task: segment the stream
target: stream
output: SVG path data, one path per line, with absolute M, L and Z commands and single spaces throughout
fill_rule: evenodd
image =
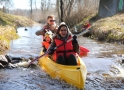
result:
M 82 58 L 87 68 L 87 77 L 85 86 L 85 90 L 124 90 L 124 63 L 122 63 L 122 61 L 124 58 L 124 45 L 113 43 L 100 42 L 87 38 L 80 36 L 78 39 L 80 46 L 83 46 L 90 50 L 90 51 L 87 56 L 83 57 Z M 0 69 L 0 90 L 78 90 L 76 87 L 72 86 L 61 80 L 51 78 L 48 74 L 43 71 L 42 70 L 42 69 L 38 67 L 32 68 L 19 67 L 17 68 L 12 68 L 10 69 L 6 68 Z M 42 37 L 41 36 L 37 36 L 36 37 L 35 32 L 40 29 L 40 26 L 34 26 L 32 27 L 26 27 L 27 29 L 26 31 L 24 27 L 21 27 L 17 29 L 17 30 L 20 37 L 19 39 L 12 41 L 10 46 L 10 50 L 7 51 L 7 55 L 8 54 L 15 57 L 25 57 L 23 58 L 35 57 L 39 56 L 39 55 L 41 48 L 42 44 L 41 46 Z

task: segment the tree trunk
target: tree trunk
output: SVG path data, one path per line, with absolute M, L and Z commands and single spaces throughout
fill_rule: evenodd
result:
M 30 17 L 32 20 L 32 0 L 30 0 Z
M 60 0 L 60 13 L 61 11 L 60 16 L 61 14 L 60 22 L 63 22 L 63 0 Z
M 59 22 L 60 24 L 60 17 L 61 19 L 60 12 L 60 8 L 59 10 L 60 5 L 58 0 L 56 0 L 56 10 L 58 14 Z

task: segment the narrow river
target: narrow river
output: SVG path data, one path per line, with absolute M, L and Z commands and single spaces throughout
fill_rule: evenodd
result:
M 103 42 L 99 42 L 91 39 L 80 36 L 78 39 L 80 45 L 85 47 L 90 50 L 90 51 L 87 56 L 83 57 L 82 58 L 82 59 L 86 65 L 88 73 L 87 72 L 87 77 L 85 86 L 85 90 L 124 90 L 124 67 L 123 63 L 121 63 L 124 58 L 124 45 L 112 44 Z M 38 67 L 36 68 L 31 68 L 17 67 L 19 68 L 5 69 L 0 69 L 0 90 L 79 90 L 63 81 L 61 81 L 57 79 L 53 79 L 47 74 Z M 36 30 L 38 30 L 41 28 L 37 26 L 35 26 L 31 28 L 27 28 L 27 32 L 23 27 L 18 28 L 17 30 L 20 37 L 19 39 L 12 41 L 10 49 L 7 53 L 8 54 L 15 57 L 26 57 L 24 58 L 34 57 L 38 56 L 41 49 L 41 40 L 42 40 L 41 36 L 36 36 L 35 34 Z

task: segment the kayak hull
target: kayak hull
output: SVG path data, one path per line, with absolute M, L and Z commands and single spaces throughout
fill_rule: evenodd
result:
M 43 69 L 52 77 L 54 78 L 61 79 L 72 85 L 73 85 L 78 88 L 83 89 L 84 89 L 85 83 L 87 72 L 85 64 L 83 62 L 80 57 L 76 57 L 78 58 L 78 64 L 80 65 L 74 66 L 70 66 L 58 64 L 53 61 L 49 58 L 45 56 L 45 57 L 40 58 L 39 61 L 39 66 L 43 67 L 41 68 Z

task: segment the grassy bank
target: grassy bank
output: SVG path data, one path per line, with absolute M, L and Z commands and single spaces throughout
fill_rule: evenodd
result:
M 100 18 L 96 15 L 94 13 L 94 17 L 93 15 L 88 17 L 88 18 L 85 19 L 88 20 L 89 20 L 91 24 L 91 28 L 90 35 L 91 33 L 91 38 L 94 39 L 101 41 L 111 42 L 115 42 L 119 43 L 124 44 L 124 13 L 120 13 L 120 14 L 115 15 L 111 17 L 104 18 Z M 85 20 L 80 23 L 76 25 L 78 31 L 80 32 L 80 31 L 82 27 L 82 25 Z M 74 31 L 74 27 L 72 30 Z
M 119 43 L 124 44 L 124 14 L 122 13 L 120 14 L 114 15 L 114 16 L 101 19 L 98 20 L 92 24 L 91 31 L 91 36 L 92 34 L 91 38 L 96 39 L 102 41 L 111 42 L 115 42 Z
M 5 25 L 7 26 L 0 26 L 0 54 L 4 53 L 5 51 L 9 49 L 11 40 L 13 40 L 18 38 L 20 37 L 17 35 L 15 30 L 14 27 L 10 26 Z
M 25 17 L 12 15 L 3 13 L 4 12 L 0 12 L 0 54 L 6 53 L 4 52 L 9 49 L 10 42 L 15 39 L 19 38 L 18 34 L 16 34 L 16 30 L 18 27 L 31 26 L 34 24 L 38 24 L 32 20 Z

